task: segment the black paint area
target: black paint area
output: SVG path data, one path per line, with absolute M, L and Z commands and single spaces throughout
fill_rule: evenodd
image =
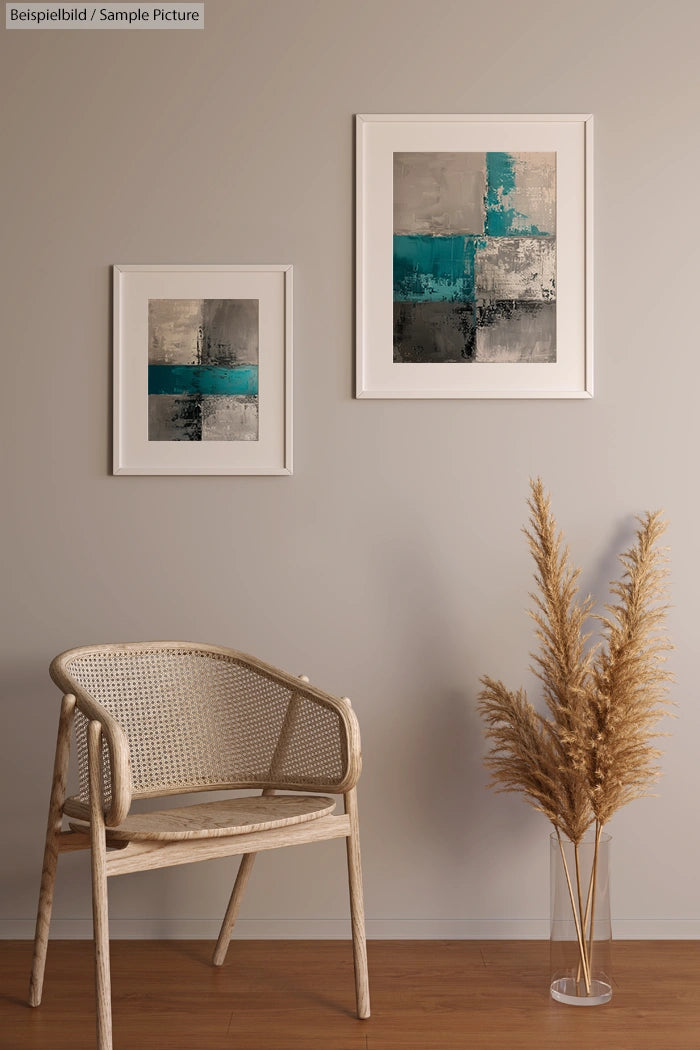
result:
M 394 340 L 393 359 L 395 363 L 438 363 L 473 361 L 475 352 L 475 309 L 472 303 L 442 301 L 426 301 L 422 302 L 394 302 Z

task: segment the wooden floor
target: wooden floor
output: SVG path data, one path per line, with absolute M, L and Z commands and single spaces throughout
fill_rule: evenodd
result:
M 548 946 L 546 942 L 458 941 L 370 941 L 369 956 L 372 1018 L 360 1022 L 354 1015 L 354 990 L 350 942 L 234 941 L 222 969 L 210 966 L 212 943 L 196 941 L 116 941 L 112 943 L 114 1050 L 459 1050 L 700 1050 L 700 942 L 617 942 L 614 947 L 615 987 L 612 1002 L 602 1007 L 576 1008 L 555 1003 L 548 995 Z M 33 1010 L 24 1002 L 32 952 L 29 942 L 0 942 L 0 1049 L 10 1050 L 95 1050 L 91 942 L 58 941 L 50 943 L 43 1003 Z

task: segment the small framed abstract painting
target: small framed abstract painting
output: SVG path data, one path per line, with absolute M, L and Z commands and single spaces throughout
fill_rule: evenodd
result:
M 229 265 L 114 265 L 114 474 L 292 474 L 292 265 Z
M 592 325 L 592 115 L 357 115 L 357 145 L 357 332 L 356 396 L 370 398 L 588 398 L 593 392 Z

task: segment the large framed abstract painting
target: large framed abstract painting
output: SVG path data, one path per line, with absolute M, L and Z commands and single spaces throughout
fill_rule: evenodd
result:
M 152 266 L 114 265 L 114 474 L 292 474 L 292 265 L 257 266 L 183 265 Z
M 587 398 L 593 394 L 592 299 L 592 116 L 584 115 L 358 115 L 357 124 L 357 331 L 356 396 L 379 398 Z

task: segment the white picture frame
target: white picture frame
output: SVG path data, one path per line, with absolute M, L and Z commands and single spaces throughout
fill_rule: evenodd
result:
M 591 114 L 520 115 L 360 114 L 356 116 L 356 398 L 591 398 L 593 394 L 593 118 Z M 541 308 L 517 303 L 511 308 L 520 325 L 518 341 L 509 343 L 510 320 L 499 327 L 499 337 L 505 347 L 495 346 L 492 332 L 484 333 L 488 319 L 479 290 L 472 290 L 474 319 L 467 349 L 442 360 L 425 348 L 437 330 L 433 318 L 446 307 L 406 305 L 394 299 L 404 293 L 395 291 L 394 240 L 407 229 L 413 238 L 433 236 L 435 209 L 428 211 L 439 197 L 424 170 L 427 158 L 515 156 L 532 165 L 528 155 L 543 156 L 553 167 L 555 229 L 546 249 L 554 254 L 555 278 L 547 291 L 556 301 L 542 305 L 537 323 L 548 325 L 548 344 L 538 331 L 532 338 L 533 351 L 521 345 L 525 312 Z M 405 191 L 402 172 L 415 175 L 415 186 Z M 421 316 L 421 337 L 415 338 L 415 316 Z M 443 294 L 433 280 L 427 295 Z M 413 354 L 425 353 L 425 360 L 405 360 Z M 440 203 L 450 221 L 449 204 Z M 480 191 L 469 184 L 476 201 Z M 521 359 L 508 359 L 511 354 L 522 354 Z M 489 196 L 483 198 L 487 212 Z
M 291 264 L 257 265 L 118 265 L 113 266 L 113 474 L 288 475 L 292 473 L 292 268 Z

